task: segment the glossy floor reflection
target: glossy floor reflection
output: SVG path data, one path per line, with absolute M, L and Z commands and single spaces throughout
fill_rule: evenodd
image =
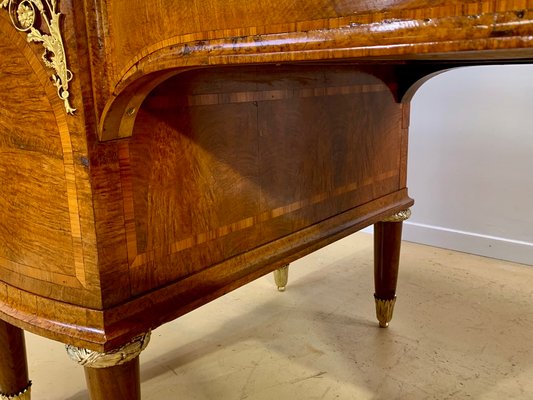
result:
M 153 332 L 151 343 L 141 356 L 142 400 L 185 400 L 238 399 L 268 400 L 303 399 L 533 399 L 533 349 L 530 344 L 533 327 L 533 268 L 409 243 L 403 244 L 400 278 L 395 316 L 389 329 L 379 329 L 374 317 L 372 263 L 372 238 L 369 234 L 358 233 L 296 262 L 291 265 L 287 290 L 282 294 L 276 290 L 272 276 L 262 278 Z M 68 359 L 63 345 L 28 334 L 27 343 L 34 400 L 87 399 L 83 370 Z

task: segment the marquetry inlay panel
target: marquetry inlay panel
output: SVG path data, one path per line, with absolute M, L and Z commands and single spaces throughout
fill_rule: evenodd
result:
M 73 150 L 64 107 L 61 100 L 51 95 L 56 91 L 46 68 L 19 31 L 13 27 L 7 15 L 0 15 L 0 35 L 9 39 L 0 41 L 0 72 L 12 78 L 1 80 L 0 113 L 0 205 L 4 212 L 0 225 L 0 271 L 2 280 L 20 287 L 26 286 L 21 279 L 77 288 L 84 288 L 86 280 L 81 234 L 81 228 Z M 30 291 L 41 290 L 49 294 L 48 286 L 32 285 Z
M 142 291 L 147 281 L 154 285 L 153 278 L 140 279 L 143 274 L 151 275 L 155 264 L 158 270 L 157 284 L 168 283 L 282 236 L 301 229 L 379 197 L 400 189 L 399 184 L 401 105 L 395 103 L 388 87 L 378 79 L 365 73 L 356 73 L 340 68 L 330 75 L 325 71 L 292 73 L 285 69 L 253 69 L 193 72 L 166 83 L 167 91 L 154 91 L 140 111 L 143 123 L 136 129 L 131 141 L 120 144 L 121 177 L 125 203 L 129 265 L 136 277 L 134 290 Z M 383 101 L 389 116 L 387 120 L 364 112 L 375 101 Z M 173 110 L 165 109 L 165 104 L 173 104 Z M 376 146 L 384 141 L 388 146 Z

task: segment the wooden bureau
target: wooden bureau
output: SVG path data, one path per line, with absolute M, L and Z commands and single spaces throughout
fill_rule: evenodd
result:
M 406 191 L 409 102 L 416 89 L 431 76 L 451 68 L 483 64 L 519 63 L 533 61 L 533 1 L 305 0 L 252 1 L 234 0 L 153 1 L 149 0 L 0 0 L 0 353 L 0 398 L 30 399 L 23 329 L 65 343 L 70 356 L 85 367 L 91 399 L 139 399 L 139 353 L 147 346 L 151 330 L 273 270 L 281 290 L 286 285 L 287 263 L 371 224 L 375 224 L 375 297 L 379 325 L 387 327 L 394 306 L 402 224 L 413 202 Z

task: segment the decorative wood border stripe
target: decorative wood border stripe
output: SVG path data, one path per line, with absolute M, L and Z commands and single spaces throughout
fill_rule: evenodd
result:
M 228 235 L 233 232 L 239 231 L 265 221 L 295 212 L 303 208 L 316 205 L 328 199 L 353 192 L 371 184 L 376 180 L 381 181 L 397 176 L 397 172 L 394 170 L 385 172 L 378 176 L 359 183 L 351 183 L 333 190 L 321 193 L 306 199 L 265 211 L 261 213 L 212 230 L 200 233 L 185 239 L 168 244 L 170 251 L 167 255 L 171 255 L 200 244 Z M 123 184 L 124 211 L 125 217 L 128 258 L 131 268 L 138 267 L 153 259 L 160 249 L 151 249 L 143 253 L 138 254 L 133 198 L 133 188 L 131 180 L 131 167 L 129 161 L 129 142 L 120 142 L 119 147 L 120 170 Z
M 158 109 L 162 109 L 171 107 L 175 108 L 177 104 L 187 106 L 201 106 L 244 103 L 251 102 L 260 102 L 307 98 L 372 93 L 385 92 L 390 93 L 390 89 L 384 83 L 368 84 L 363 85 L 359 84 L 339 86 L 329 86 L 299 89 L 288 89 L 266 90 L 250 91 L 242 92 L 197 94 L 181 96 L 176 104 L 175 95 L 172 102 L 161 95 L 149 100 L 150 105 L 156 105 Z
M 42 66 L 35 55 L 16 32 L 8 33 L 8 37 L 16 43 L 42 85 L 50 102 L 50 106 L 53 111 L 57 125 L 63 154 L 64 176 L 66 188 L 72 240 L 72 249 L 74 257 L 74 276 L 69 277 L 59 273 L 44 271 L 37 273 L 36 268 L 10 261 L 0 258 L 0 268 L 4 267 L 14 273 L 25 271 L 38 279 L 43 279 L 53 284 L 48 278 L 57 277 L 73 288 L 86 287 L 86 274 L 84 258 L 79 208 L 73 150 L 66 115 L 61 110 L 61 103 L 51 97 L 53 90 Z M 3 19 L 0 19 L 0 32 L 2 32 Z M 1 8 L 8 0 L 0 1 Z

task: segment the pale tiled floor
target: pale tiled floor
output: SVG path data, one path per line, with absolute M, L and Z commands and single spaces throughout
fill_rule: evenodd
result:
M 409 243 L 403 245 L 396 314 L 389 329 L 377 329 L 372 294 L 372 240 L 370 235 L 359 233 L 292 264 L 288 290 L 283 294 L 275 290 L 272 277 L 264 277 L 212 303 L 154 331 L 151 342 L 140 358 L 143 400 L 181 399 L 185 400 L 228 399 L 280 400 L 291 399 L 533 399 L 533 268 Z M 34 400 L 59 399 L 79 400 L 88 398 L 82 368 L 69 361 L 62 345 L 27 334 L 30 369 Z

